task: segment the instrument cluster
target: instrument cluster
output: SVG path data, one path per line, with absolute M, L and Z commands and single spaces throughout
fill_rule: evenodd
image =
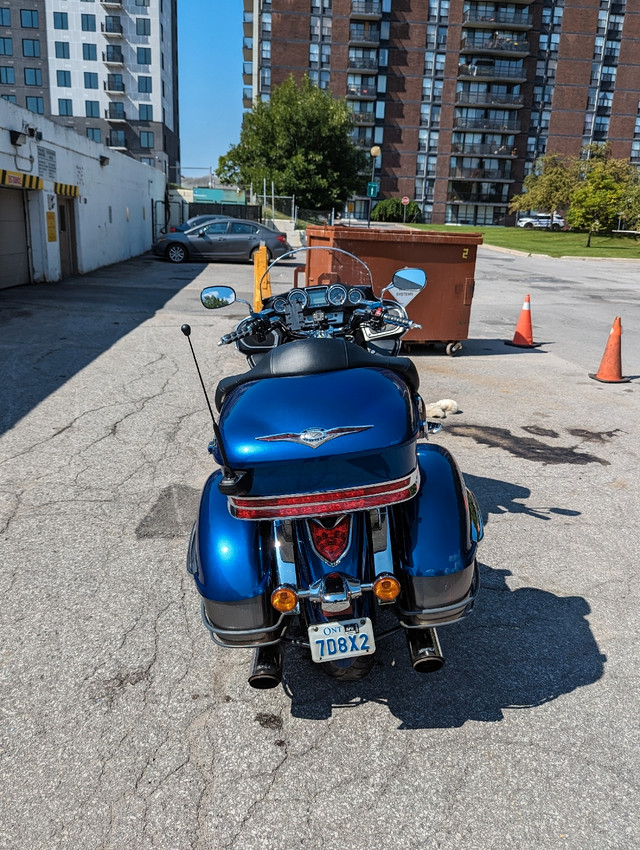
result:
M 334 284 L 303 288 L 292 289 L 285 295 L 276 297 L 272 305 L 275 312 L 282 315 L 288 312 L 288 307 L 298 311 L 310 310 L 309 311 L 330 307 L 340 308 L 346 305 L 354 307 L 364 300 L 364 295 L 361 289 L 354 287 L 348 287 L 339 283 Z

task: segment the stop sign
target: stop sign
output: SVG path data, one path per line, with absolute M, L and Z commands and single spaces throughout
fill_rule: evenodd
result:
M 408 196 L 403 196 L 401 200 L 402 204 L 406 206 L 407 205 L 410 203 L 410 200 Z

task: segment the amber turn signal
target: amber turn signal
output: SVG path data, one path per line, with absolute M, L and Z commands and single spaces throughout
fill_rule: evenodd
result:
M 383 602 L 389 602 L 395 600 L 399 594 L 401 589 L 399 581 L 394 576 L 385 575 L 377 578 L 373 586 L 373 592 L 378 599 Z
M 298 598 L 297 594 L 292 588 L 284 586 L 280 586 L 273 591 L 271 595 L 271 604 L 276 610 L 282 613 L 287 613 L 293 610 L 296 606 L 298 602 Z

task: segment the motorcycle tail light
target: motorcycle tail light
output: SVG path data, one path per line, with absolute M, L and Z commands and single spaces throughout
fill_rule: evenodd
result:
M 315 517 L 348 513 L 402 502 L 414 497 L 418 491 L 419 474 L 417 468 L 411 474 L 396 480 L 373 485 L 367 485 L 325 492 L 306 493 L 269 497 L 257 496 L 229 497 L 229 511 L 235 518 L 248 520 L 281 519 L 300 517 Z
M 373 594 L 382 602 L 390 602 L 396 599 L 400 592 L 401 588 L 399 581 L 394 576 L 388 575 L 382 575 L 377 578 L 373 585 Z
M 322 521 L 314 520 L 309 521 L 308 525 L 311 535 L 313 546 L 319 556 L 329 564 L 335 564 L 344 553 L 348 545 L 350 533 L 351 520 L 349 514 L 341 517 L 335 518 L 335 522 L 331 527 L 327 527 L 327 520 Z
M 294 589 L 286 586 L 280 586 L 273 591 L 271 595 L 271 603 L 274 608 L 281 613 L 289 613 L 298 605 L 298 596 Z

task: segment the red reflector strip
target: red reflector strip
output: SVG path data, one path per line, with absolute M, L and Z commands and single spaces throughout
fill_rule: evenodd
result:
M 418 470 L 416 469 L 411 475 L 398 480 L 382 484 L 321 493 L 311 493 L 278 497 L 249 497 L 239 498 L 229 497 L 229 506 L 231 514 L 238 519 L 271 519 L 321 516 L 358 511 L 375 507 L 380 507 L 408 500 L 416 494 L 418 487 Z

